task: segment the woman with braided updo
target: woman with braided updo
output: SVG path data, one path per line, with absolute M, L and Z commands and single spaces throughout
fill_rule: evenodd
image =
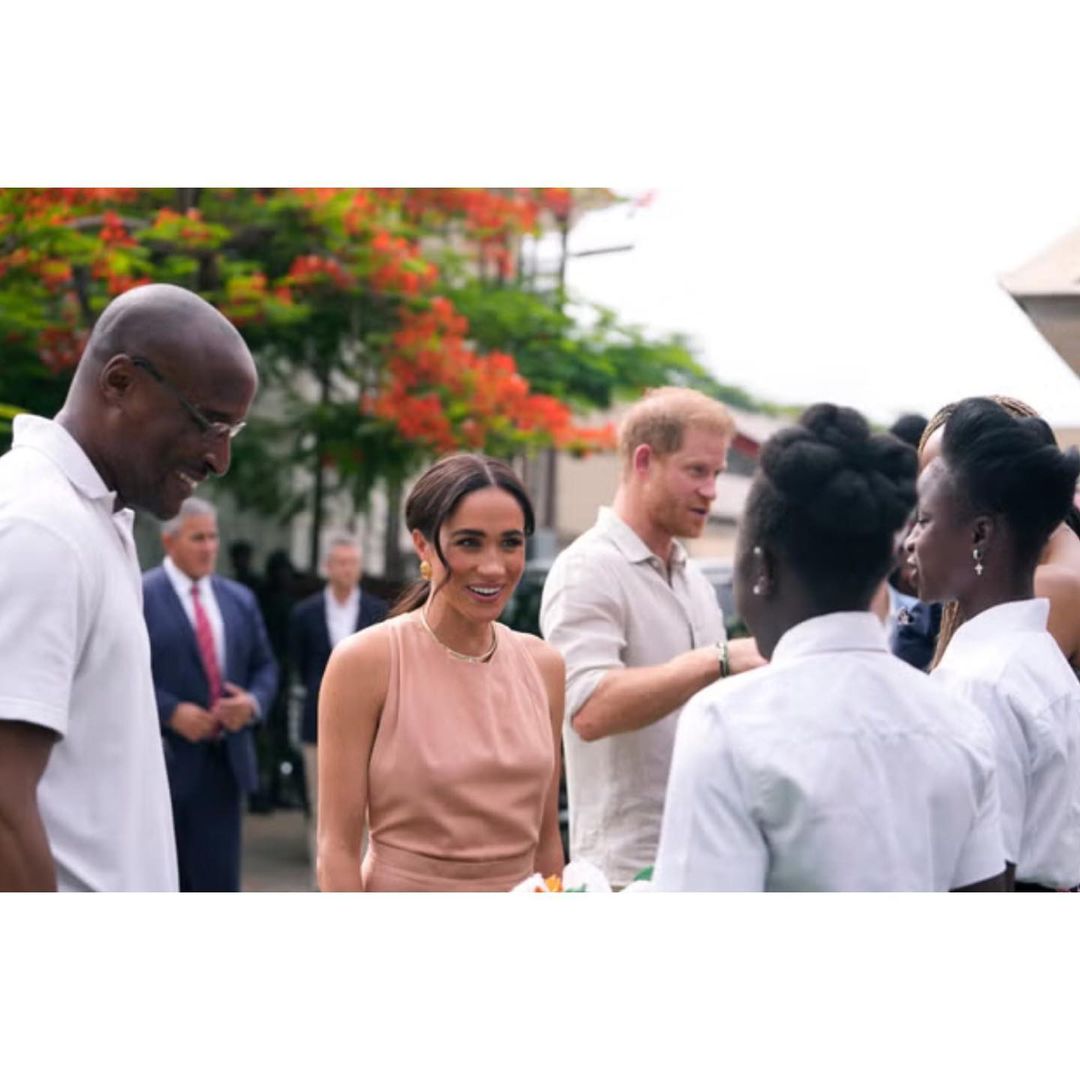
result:
M 1080 881 L 1080 685 L 1047 627 L 1050 601 L 1035 596 L 1034 573 L 1045 546 L 1070 509 L 1080 468 L 1078 451 L 1061 452 L 1044 421 L 1034 417 L 1017 417 L 989 398 L 969 398 L 957 405 L 944 425 L 940 454 L 920 474 L 917 518 L 906 542 L 921 600 L 957 602 L 958 625 L 931 676 L 960 699 L 975 705 L 988 719 L 995 736 L 1005 854 L 1018 889 L 1073 889 Z
M 1047 628 L 1076 672 L 1080 677 L 1080 509 L 1072 505 L 1064 521 L 1051 533 L 1040 555 L 1034 578 L 1034 594 L 1049 600 L 1050 608 Z M 956 409 L 956 403 L 951 403 L 938 411 L 927 424 L 919 442 L 919 466 L 920 472 L 940 454 L 944 424 Z M 960 621 L 957 603 L 951 602 L 945 607 L 931 669 L 938 663 Z M 991 399 L 1017 418 L 1039 418 L 1035 409 L 1018 399 L 994 395 Z M 1039 430 L 1042 437 L 1050 444 L 1056 443 L 1049 427 Z
M 882 624 L 867 608 L 893 560 L 894 537 L 915 504 L 916 451 L 889 435 L 872 435 L 864 418 L 853 410 L 823 403 L 807 410 L 796 425 L 777 433 L 764 447 L 740 528 L 735 571 L 736 601 L 770 665 L 702 691 L 684 708 L 675 749 L 655 877 L 659 888 L 687 890 L 895 890 L 1002 889 L 1004 865 L 993 751 L 985 724 L 974 710 L 952 701 L 923 674 L 889 653 Z

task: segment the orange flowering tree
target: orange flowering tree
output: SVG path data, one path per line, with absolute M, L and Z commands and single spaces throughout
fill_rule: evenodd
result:
M 524 238 L 549 230 L 567 232 L 576 216 L 615 201 L 611 192 L 594 189 L 97 189 L 0 189 L 0 400 L 48 414 L 58 409 L 93 322 L 110 299 L 141 283 L 166 281 L 192 288 L 220 308 L 238 326 L 258 357 L 267 389 L 235 454 L 229 480 L 240 504 L 287 516 L 313 498 L 316 514 L 332 484 L 346 485 L 361 502 L 379 480 L 398 482 L 426 459 L 454 449 L 477 449 L 504 457 L 551 447 L 583 453 L 613 445 L 611 428 L 588 429 L 575 421 L 574 407 L 605 406 L 618 394 L 673 380 L 715 387 L 680 342 L 653 343 L 603 313 L 584 331 L 565 312 L 564 295 L 542 295 L 520 259 Z M 294 491 L 289 479 L 296 465 L 309 467 L 316 481 L 309 492 Z

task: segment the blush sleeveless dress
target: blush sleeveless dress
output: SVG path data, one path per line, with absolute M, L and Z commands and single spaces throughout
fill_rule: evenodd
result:
M 538 668 L 521 637 L 502 624 L 494 624 L 499 643 L 490 662 L 471 663 L 452 657 L 411 613 L 385 623 L 390 643 L 389 684 L 368 767 L 369 846 L 361 867 L 365 891 L 507 891 L 534 872 L 543 812 L 554 774 L 555 747 L 546 690 Z

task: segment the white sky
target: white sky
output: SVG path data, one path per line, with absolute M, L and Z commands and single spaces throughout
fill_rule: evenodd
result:
M 633 242 L 634 251 L 571 261 L 570 287 L 652 330 L 682 330 L 694 340 L 699 358 L 720 378 L 778 403 L 829 400 L 856 406 L 883 423 L 910 409 L 929 415 L 945 402 L 977 393 L 1007 393 L 1030 402 L 1054 423 L 1080 425 L 1080 382 L 996 281 L 998 275 L 1019 265 L 1080 222 L 1080 184 L 1035 184 L 1028 166 L 993 170 L 986 149 L 975 143 L 930 184 L 924 162 L 895 171 L 895 160 L 855 168 L 854 154 L 832 158 L 796 188 L 746 202 L 714 189 L 661 187 L 652 205 L 631 214 L 622 206 L 587 217 L 571 236 L 571 251 Z

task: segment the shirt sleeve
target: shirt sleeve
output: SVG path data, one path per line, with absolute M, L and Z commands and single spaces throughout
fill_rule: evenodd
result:
M 951 677 L 951 673 L 940 669 L 933 674 L 948 691 L 973 707 L 988 727 L 991 738 L 1000 808 L 1001 835 L 1006 859 L 1014 865 L 1018 862 L 1028 796 L 1028 778 L 1027 755 L 1024 736 L 1012 711 L 991 685 L 974 680 Z
M 720 703 L 707 697 L 708 692 L 694 696 L 681 713 L 666 798 L 654 879 L 660 891 L 764 891 L 768 871 L 768 847 L 746 797 L 735 750 L 723 720 Z
M 972 827 L 960 851 L 951 888 L 960 888 L 986 880 L 1004 872 L 1006 858 L 1002 835 L 999 787 L 992 749 L 988 745 L 979 762 L 984 772 L 985 778 Z
M 625 667 L 623 658 L 627 644 L 626 618 L 621 589 L 611 575 L 584 558 L 577 557 L 552 570 L 545 587 L 541 607 L 540 620 L 542 636 L 563 656 L 566 667 L 566 717 L 572 717 L 579 712 L 607 672 Z
M 72 684 L 85 636 L 85 597 L 81 594 L 79 556 L 68 543 L 39 523 L 15 519 L 0 520 L 0 678 L 0 718 L 38 724 L 63 735 L 67 735 Z

